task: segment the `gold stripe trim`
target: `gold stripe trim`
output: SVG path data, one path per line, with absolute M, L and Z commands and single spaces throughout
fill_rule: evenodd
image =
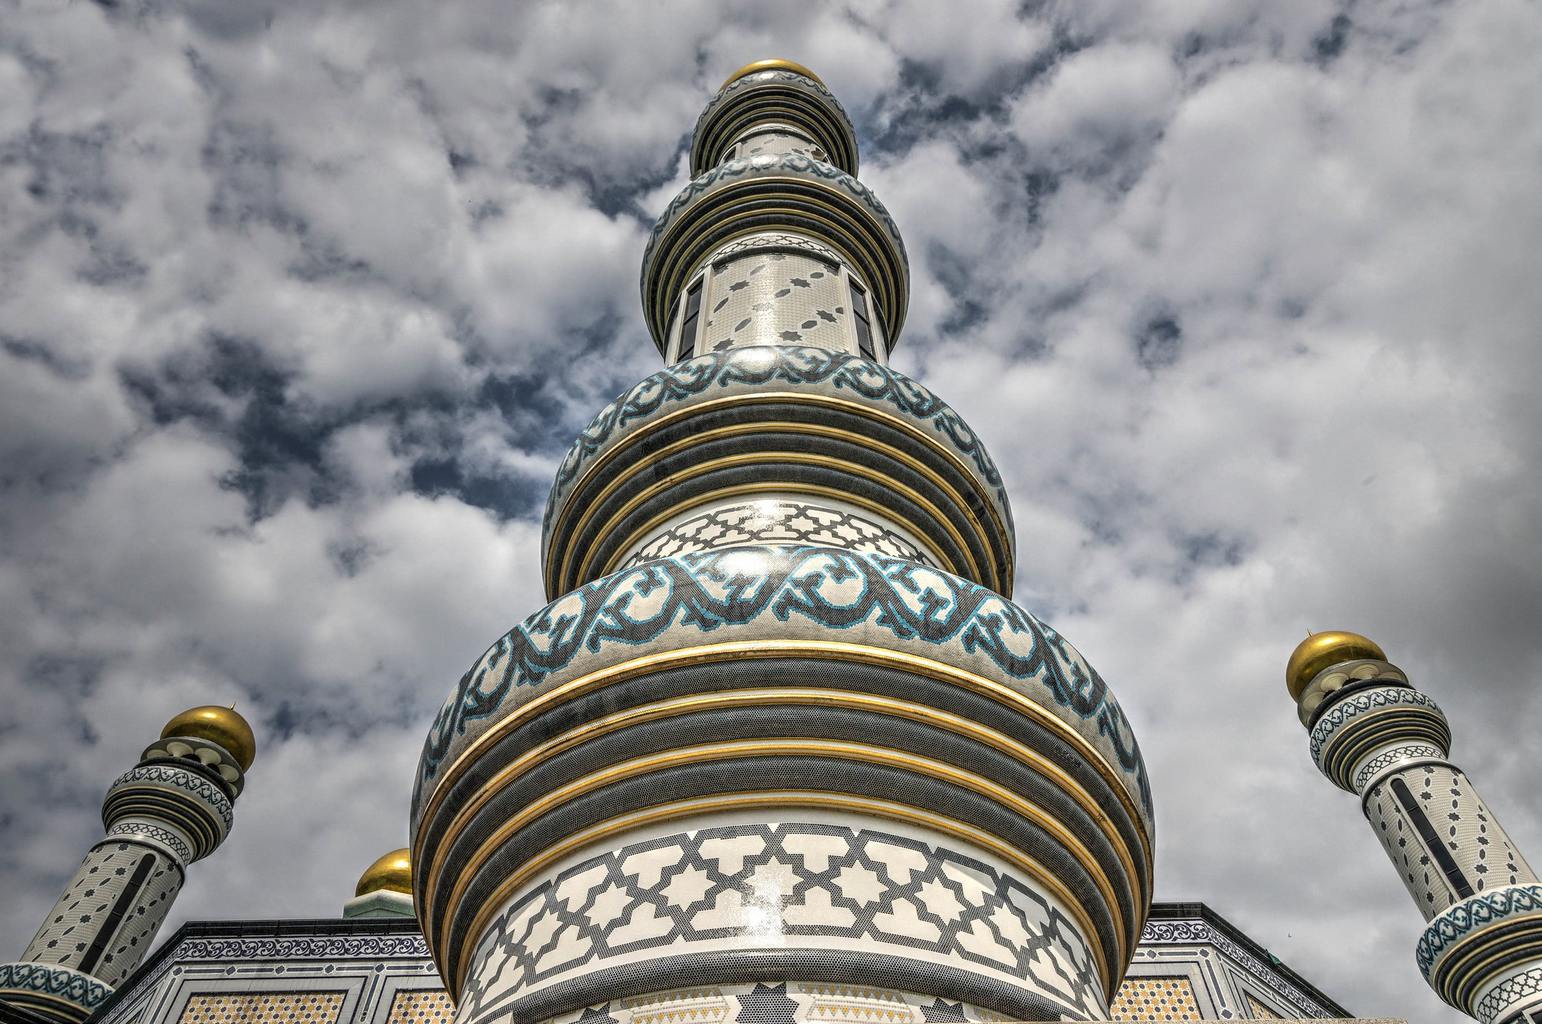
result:
M 1466 935 L 1439 966 L 1442 994 L 1456 999 L 1458 987 L 1468 987 L 1474 995 L 1500 973 L 1518 967 L 1515 963 L 1497 971 L 1490 965 L 1515 953 L 1512 948 L 1507 947 L 1489 955 L 1485 956 L 1496 942 L 1508 943 L 1518 937 L 1515 930 L 1506 927 L 1524 922 L 1530 922 L 1532 926 L 1532 945 L 1538 957 L 1542 959 L 1542 913 L 1536 911 L 1500 919 L 1482 930 Z M 1479 977 L 1484 972 L 1489 972 L 1481 981 L 1472 982 L 1472 978 Z M 1526 936 L 1526 931 L 1520 931 L 1520 937 Z
M 724 456 L 695 464 L 688 472 L 668 477 L 641 490 L 605 521 L 595 526 L 598 536 L 605 536 L 618 521 L 622 520 L 656 496 L 694 477 L 725 469 L 754 466 L 770 462 L 822 467 L 865 479 L 902 494 L 932 515 L 959 547 L 971 570 L 970 578 L 986 577 L 975 561 L 962 534 L 942 510 L 916 491 L 858 463 L 819 454 L 791 451 L 760 450 L 737 455 Z M 610 493 L 648 467 L 648 462 L 641 462 L 630 472 L 611 481 L 594 500 L 586 502 L 585 510 L 574 530 L 573 537 L 577 538 L 588 528 L 600 505 Z M 571 543 L 565 546 L 558 580 L 568 590 L 577 589 L 580 574 L 575 563 L 579 553 L 576 544 Z M 671 508 L 642 529 L 663 521 L 676 513 L 678 509 Z M 957 500 L 967 516 L 967 505 L 957 493 L 934 479 Z M 986 579 L 994 581 L 993 571 Z
M 1146 853 L 1146 865 L 1150 871 L 1150 835 L 1143 817 L 1120 774 L 1091 741 L 1039 704 L 1015 689 L 944 662 L 902 652 L 834 640 L 735 640 L 656 652 L 587 673 L 522 702 L 466 746 L 438 779 L 419 819 L 419 825 L 432 820 L 453 784 L 492 745 L 531 719 L 586 692 L 679 666 L 818 655 L 816 659 L 900 669 L 985 696 L 1046 728 L 1086 757 L 1124 807 Z M 413 848 L 413 863 L 424 864 L 421 830 Z
M 870 258 L 859 261 L 861 266 L 878 271 L 878 288 L 885 307 L 902 325 L 908 300 L 907 266 L 900 241 L 855 197 L 810 179 L 777 175 L 756 175 L 740 178 L 693 199 L 670 224 L 670 230 L 659 238 L 654 250 L 650 307 L 645 308 L 645 316 L 651 323 L 683 282 L 678 268 L 690 265 L 690 252 L 725 223 L 746 219 L 745 207 L 750 205 L 756 218 L 771 216 L 789 219 L 783 230 L 798 230 L 792 219 L 810 222 L 828 231 L 829 237 L 845 239 Z M 781 193 L 765 185 L 814 186 L 821 196 Z M 821 198 L 833 194 L 851 201 L 851 206 L 838 206 Z M 852 208 L 862 211 L 857 224 L 846 218 Z M 776 225 L 762 225 L 762 230 L 775 230 Z M 785 205 L 789 198 L 800 206 Z
M 1089 916 L 1065 886 L 1039 863 L 993 835 L 956 820 L 896 802 L 807 791 L 784 791 L 775 793 L 733 794 L 655 807 L 606 820 L 565 839 L 532 858 L 491 893 L 472 922 L 456 962 L 454 989 L 457 994 L 462 990 L 475 948 L 492 916 L 499 912 L 518 888 L 555 861 L 616 834 L 665 821 L 714 812 L 766 808 L 785 809 L 803 807 L 852 811 L 930 828 L 981 847 L 1027 873 L 1054 895 L 1083 929 L 1083 937 L 1092 948 L 1107 998 L 1111 998 L 1120 966 L 1110 963 Z M 446 927 L 439 949 L 448 948 L 448 931 Z M 436 951 L 435 958 L 442 977 L 447 975 Z
M 451 890 L 441 934 L 447 944 L 453 916 L 473 878 L 507 838 L 555 808 L 606 787 L 674 767 L 738 759 L 783 756 L 810 756 L 899 768 L 973 791 L 1015 811 L 1020 816 L 1033 822 L 1061 844 L 1092 879 L 1110 913 L 1117 915 L 1119 903 L 1114 887 L 1092 853 L 1070 831 L 1038 805 L 981 776 L 929 758 L 856 742 L 789 738 L 719 741 L 669 750 L 617 763 L 561 786 L 526 805 L 496 828 L 464 863 Z M 1138 933 L 1118 935 L 1117 955 L 1123 963 L 1128 957 L 1128 947 L 1138 940 Z M 431 920 L 436 908 L 431 904 L 424 913 Z
M 995 535 L 981 528 L 980 535 L 989 549 L 996 550 L 995 537 L 1007 542 L 1000 551 L 1004 565 L 1004 584 L 1010 585 L 1014 564 L 1009 531 L 1000 510 L 978 472 L 947 446 L 901 417 L 850 400 L 802 392 L 782 391 L 728 396 L 685 407 L 643 425 L 597 456 L 567 490 L 563 505 L 551 524 L 549 536 L 555 537 L 569 518 L 572 498 L 604 471 L 607 465 L 655 433 L 674 426 L 682 421 L 727 406 L 740 407 L 763 404 L 784 403 L 831 408 L 888 426 L 921 443 L 944 458 L 976 485 L 996 529 Z M 689 447 L 703 437 L 717 436 L 717 430 L 733 430 L 737 433 L 759 432 L 769 426 L 807 433 L 821 432 L 819 427 L 771 422 L 716 429 L 703 435 L 684 438 L 639 461 L 639 467 L 647 465 L 652 459 Z M 893 452 L 902 462 L 927 476 L 954 497 L 975 525 L 984 527 L 955 489 L 941 482 L 934 472 L 903 453 Z M 619 486 L 619 481 L 613 478 L 588 505 L 589 512 L 572 528 L 574 535 L 582 531 L 592 510 Z M 860 434 L 838 428 L 823 428 L 822 434 L 865 444 L 871 440 Z M 549 550 L 544 561 L 547 574 L 551 575 L 554 552 Z M 571 557 L 564 560 L 564 571 L 571 569 Z
M 663 652 L 599 670 L 570 681 L 522 705 L 487 732 L 476 738 L 454 761 L 430 794 L 414 841 L 413 858 L 425 864 L 422 823 L 431 821 L 454 780 L 476 759 L 482 749 L 525 720 L 584 691 L 654 671 L 666 665 L 745 659 L 759 659 L 814 652 L 829 660 L 839 660 L 902 668 L 980 693 L 1044 726 L 1084 754 L 1125 808 L 1141 842 L 1141 850 L 1149 876 L 1152 857 L 1150 837 L 1139 809 L 1116 771 L 1086 738 L 1030 699 L 1007 686 L 931 659 L 834 641 L 742 641 Z M 427 921 L 426 908 L 419 908 L 420 920 Z M 1149 913 L 1150 896 L 1143 901 Z
M 477 737 L 447 767 L 429 795 L 418 823 L 431 822 L 454 782 L 491 746 L 522 724 L 575 697 L 602 687 L 679 666 L 814 655 L 818 659 L 897 668 L 981 694 L 1046 728 L 1085 756 L 1123 805 L 1146 850 L 1147 868 L 1151 867 L 1151 840 L 1141 812 L 1118 772 L 1095 746 L 1068 724 L 1025 695 L 1005 685 L 948 664 L 916 655 L 840 641 L 808 640 L 746 640 L 694 646 L 658 652 L 596 670 L 548 690 L 519 705 Z M 421 827 L 413 851 L 414 863 L 424 864 Z
M 693 199 L 680 212 L 691 217 L 677 216 L 656 242 L 648 271 L 651 285 L 644 312 L 651 330 L 660 326 L 667 337 L 668 323 L 655 324 L 660 310 L 665 310 L 671 294 L 685 281 L 676 268 L 689 265 L 686 256 L 716 226 L 742 218 L 741 205 L 788 199 L 763 185 L 789 185 L 812 189 L 822 195 L 794 195 L 793 200 L 808 206 L 760 205 L 753 211 L 756 217 L 772 216 L 802 219 L 824 227 L 834 237 L 850 240 L 872 258 L 854 262 L 877 272 L 874 283 L 882 300 L 881 307 L 894 322 L 885 324 L 886 334 L 897 338 L 902 328 L 908 303 L 908 266 L 901 241 L 856 197 L 832 187 L 819 179 L 774 175 L 756 175 L 735 180 Z M 839 205 L 827 201 L 821 196 L 838 196 L 850 205 Z M 846 219 L 852 210 L 861 211 L 858 218 Z M 798 226 L 789 223 L 784 229 L 796 231 Z M 776 230 L 776 225 L 762 226 L 762 230 Z
M 743 707 L 786 706 L 840 707 L 922 722 L 991 747 L 1032 768 L 1067 793 L 1091 817 L 1120 860 L 1129 889 L 1143 905 L 1150 901 L 1149 874 L 1144 885 L 1125 841 L 1110 818 L 1085 789 L 1058 765 L 1007 735 L 951 713 L 894 698 L 823 688 L 795 687 L 772 687 L 680 696 L 621 711 L 582 724 L 533 747 L 494 774 L 461 808 L 442 831 L 438 849 L 451 847 L 473 817 L 514 780 L 561 753 L 595 739 L 637 725 L 703 711 Z M 423 864 L 426 894 L 436 892 L 445 865 L 442 857 Z
M 771 58 L 755 61 L 747 64 L 731 74 L 719 88 L 719 93 L 733 82 L 750 75 L 766 71 L 788 71 L 810 79 L 822 86 L 824 82 L 818 75 L 801 63 L 781 58 Z
M 829 151 L 830 157 L 824 161 L 854 176 L 859 163 L 855 140 L 840 117 L 836 115 L 821 101 L 781 86 L 757 91 L 753 107 L 733 102 L 720 108 L 693 140 L 690 153 L 693 178 L 698 177 L 724 162 L 730 146 L 766 126 L 775 127 L 784 124 L 796 128 L 799 134 L 810 136 L 813 143 Z
M 1502 952 L 1488 958 L 1472 971 L 1487 971 L 1480 981 L 1470 982 L 1463 987 L 1469 992 L 1467 999 L 1476 1005 L 1480 994 L 1499 979 L 1508 974 L 1524 972 L 1535 966 L 1536 960 L 1513 963 L 1497 969 L 1489 966 L 1507 955 Z M 1448 985 L 1447 990 L 1437 993 L 1450 1002 L 1455 1002 L 1460 994 Z M 1538 958 L 1542 958 L 1542 947 L 1533 951 Z
M 594 499 L 587 503 L 591 509 L 607 499 L 616 489 L 646 470 L 655 462 L 703 443 L 730 437 L 775 432 L 834 438 L 869 448 L 871 439 L 856 432 L 814 424 L 805 424 L 788 421 L 757 421 L 752 423 L 735 424 L 697 433 L 648 453 L 646 459 L 637 461 L 628 472 L 614 476 Z M 948 493 L 960 506 L 982 539 L 989 539 L 984 524 L 973 514 L 963 496 L 928 467 L 903 453 L 895 452 L 889 454 Z M 613 556 L 598 575 L 606 575 L 639 539 L 670 519 L 709 500 L 710 496 L 675 507 L 658 515 L 629 535 L 618 554 Z M 925 537 L 925 533 L 908 520 L 899 518 L 879 503 L 865 500 L 857 503 L 904 524 L 917 538 Z M 944 518 L 944 525 L 962 546 L 962 536 L 951 530 L 951 524 Z M 587 515 L 574 528 L 575 535 L 587 526 Z M 677 483 L 686 473 L 670 477 L 669 484 Z M 571 559 L 564 559 L 564 571 L 571 569 Z M 890 484 L 897 489 L 914 494 L 899 484 Z M 775 456 L 785 453 L 765 452 L 756 455 Z M 626 514 L 624 510 L 609 521 L 613 522 Z M 704 462 L 691 471 L 711 465 Z M 887 482 L 887 477 L 869 477 Z M 939 556 L 939 562 L 954 563 Z M 577 494 L 576 485 L 569 495 Z M 922 542 L 929 550 L 932 545 Z
M 603 451 L 589 464 L 568 489 L 567 500 L 589 484 L 591 478 L 603 473 L 607 465 L 654 433 L 669 428 L 684 420 L 725 407 L 741 408 L 754 405 L 784 403 L 828 408 L 885 425 L 921 443 L 941 456 L 977 485 L 999 534 L 1005 538 L 1009 532 L 985 481 L 981 479 L 977 470 L 935 436 L 896 414 L 848 399 L 814 393 L 786 390 L 732 395 L 692 404 L 646 423 L 624 435 L 623 439 Z M 865 436 L 848 431 L 841 431 L 842 436 L 868 441 Z M 566 519 L 567 504 L 563 508 L 564 515 L 553 521 L 553 532 Z M 1011 564 L 1010 552 L 1006 563 Z
M 68 1014 L 71 1020 L 76 1019 L 79 1010 L 85 1008 L 84 1005 L 55 995 L 34 990 L 15 987 L 9 988 L 0 988 L 0 993 L 12 993 L 25 996 L 32 999 L 55 1004 L 75 1012 Z M 55 967 L 65 967 L 77 974 L 99 980 L 80 971 L 62 964 L 55 965 L 38 962 L 37 966 L 44 968 Z M 88 1016 L 94 1015 L 95 1011 L 90 1009 Z
M 810 146 L 825 149 L 832 158 L 821 161 L 848 173 L 836 157 L 853 154 L 848 143 L 838 130 L 834 134 L 829 130 L 832 122 L 826 108 L 816 101 L 811 103 L 801 94 L 792 94 L 800 102 L 788 103 L 789 93 L 778 90 L 773 96 L 767 96 L 753 107 L 725 108 L 707 126 L 708 133 L 699 146 L 693 142 L 693 152 L 698 149 L 703 160 L 714 160 L 692 177 L 698 177 L 725 162 L 727 149 L 757 135 L 775 133 L 796 135 Z M 750 160 L 752 156 L 739 156 L 734 159 Z
M 1423 740 L 1438 748 L 1441 729 L 1430 730 L 1428 724 L 1431 720 L 1445 721 L 1443 717 L 1428 715 L 1428 708 L 1418 705 L 1392 705 L 1354 716 L 1350 721 L 1354 725 L 1343 725 L 1320 749 L 1320 756 L 1326 755 L 1326 764 L 1330 772 L 1352 779 L 1351 772 L 1377 750 L 1394 741 L 1387 736 L 1370 734 L 1367 747 L 1368 726 L 1373 725 L 1382 731 L 1399 724 L 1395 721 L 1385 723 L 1379 720 L 1407 717 L 1412 720 L 1404 724 L 1413 731 L 1408 740 Z

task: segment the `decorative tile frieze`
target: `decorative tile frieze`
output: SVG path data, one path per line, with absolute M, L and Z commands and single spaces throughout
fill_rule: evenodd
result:
M 1077 1013 L 1097 1014 L 1103 1005 L 1091 956 L 1072 921 L 1035 887 L 970 855 L 882 831 L 809 823 L 712 827 L 638 843 L 584 860 L 522 893 L 491 925 L 477 951 L 462 997 L 464 1021 L 480 1021 L 531 1003 L 541 990 L 576 984 L 623 964 L 636 979 L 653 970 L 665 977 L 671 960 L 694 955 L 708 978 L 713 957 L 753 950 L 775 962 L 777 949 L 789 953 L 784 971 L 797 971 L 797 950 L 837 950 L 859 953 L 877 967 L 889 959 L 932 963 L 979 974 L 981 989 L 1033 992 Z
M 1145 1022 L 1150 1021 L 1197 1021 L 1202 1019 L 1191 982 L 1185 977 L 1141 977 L 1127 980 L 1120 988 L 1110 1006 L 1110 1018 L 1115 1021 Z
M 793 981 L 693 987 L 606 1002 L 547 1019 L 543 1024 L 817 1024 L 1002 1024 L 1004 1017 L 968 1003 L 867 986 L 833 983 L 808 983 Z
M 849 511 L 786 499 L 737 503 L 687 518 L 648 538 L 621 567 L 626 569 L 645 561 L 688 553 L 743 545 L 768 544 L 821 545 L 909 560 L 924 565 L 936 564 L 914 544 L 870 518 Z
M 449 1024 L 454 1019 L 455 1007 L 443 989 L 399 991 L 393 998 L 384 1024 Z
M 189 998 L 177 1024 L 335 1024 L 343 1004 L 343 994 L 338 992 L 320 992 L 266 993 L 226 993 L 193 995 Z
M 1144 925 L 1137 958 L 1160 953 L 1172 947 L 1194 947 L 1194 962 L 1201 962 L 1198 947 L 1209 947 L 1233 962 L 1254 982 L 1278 997 L 1282 1005 L 1304 1018 L 1336 1019 L 1340 1016 L 1333 1007 L 1325 1004 L 1302 989 L 1282 973 L 1205 920 L 1196 918 L 1153 918 Z M 1229 994 L 1218 990 L 1215 994 L 1220 1002 L 1230 1001 Z

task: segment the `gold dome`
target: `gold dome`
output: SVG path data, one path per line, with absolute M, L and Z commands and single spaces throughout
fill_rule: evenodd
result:
M 1317 674 L 1336 663 L 1360 659 L 1386 660 L 1386 655 L 1380 646 L 1363 635 L 1345 631 L 1327 631 L 1311 634 L 1297 646 L 1290 657 L 1286 671 L 1288 689 L 1293 700 L 1299 700 L 1303 692 Z
M 231 708 L 216 706 L 201 706 L 186 710 L 169 721 L 161 732 L 161 738 L 180 736 L 199 738 L 219 744 L 235 758 L 243 772 L 249 770 L 256 756 L 256 741 L 250 726 L 242 716 Z
M 369 866 L 360 877 L 355 893 L 356 897 L 383 890 L 412 895 L 412 874 L 409 848 L 402 848 L 382 856 Z
M 749 75 L 768 70 L 785 70 L 804 76 L 823 86 L 825 84 L 820 77 L 804 65 L 786 59 L 764 59 L 747 64 L 729 76 L 720 88 L 725 88 L 731 83 Z

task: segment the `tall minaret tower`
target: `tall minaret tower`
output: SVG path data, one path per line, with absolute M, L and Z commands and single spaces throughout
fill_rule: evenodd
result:
M 102 805 L 106 836 L 93 846 L 18 962 L 0 964 L 0 1001 L 50 1020 L 75 1024 L 85 1020 L 143 959 L 182 885 L 187 865 L 214 852 L 232 828 L 232 808 L 255 756 L 255 739 L 246 720 L 229 707 L 195 707 L 173 718 L 135 766 L 112 783 Z
M 1062 636 L 1010 602 L 1015 546 L 1007 495 L 993 461 L 963 418 L 929 390 L 887 367 L 907 310 L 908 264 L 895 222 L 857 177 L 856 135 L 843 109 L 814 72 L 788 61 L 763 61 L 736 71 L 708 102 L 691 143 L 692 180 L 658 219 L 642 261 L 642 310 L 666 367 L 619 396 L 586 427 L 559 468 L 544 522 L 543 557 L 549 604 L 496 641 L 462 678 L 428 734 L 412 807 L 414 906 L 463 1024 L 512 1020 L 625 1024 L 645 1020 L 1103 1020 L 1140 935 L 1151 897 L 1152 810 L 1145 769 L 1129 724 L 1104 682 Z
M 1445 716 L 1432 700 L 1417 690 L 1374 642 L 1353 632 L 1326 632 L 1311 635 L 1296 648 L 1287 667 L 1287 685 L 1310 735 L 1311 753 L 1318 767 L 1336 785 L 1359 796 L 1364 813 L 1428 925 L 1415 951 L 1419 967 L 1440 998 L 1486 1024 L 1542 1024 L 1542 884 L 1463 772 L 1448 759 L 1451 736 Z

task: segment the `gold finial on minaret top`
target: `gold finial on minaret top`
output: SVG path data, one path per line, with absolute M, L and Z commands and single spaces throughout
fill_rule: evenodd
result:
M 244 772 L 249 770 L 256 757 L 256 741 L 252 730 L 245 718 L 235 711 L 233 703 L 231 707 L 201 706 L 186 710 L 169 721 L 160 734 L 162 739 L 180 736 L 208 740 L 221 746 L 233 756 Z
M 725 88 L 731 83 L 749 75 L 768 70 L 785 70 L 804 76 L 823 86 L 824 82 L 816 73 L 800 63 L 783 59 L 762 59 L 743 66 L 728 77 L 720 88 Z
M 412 873 L 409 848 L 402 848 L 386 854 L 375 861 L 363 872 L 356 886 L 356 898 L 384 890 L 412 896 Z
M 1286 671 L 1287 686 L 1293 700 L 1298 700 L 1312 680 L 1326 668 L 1336 663 L 1360 659 L 1386 660 L 1385 652 L 1378 644 L 1361 634 L 1344 631 L 1327 631 L 1315 633 L 1308 631 L 1308 635 L 1295 649 L 1289 659 Z

